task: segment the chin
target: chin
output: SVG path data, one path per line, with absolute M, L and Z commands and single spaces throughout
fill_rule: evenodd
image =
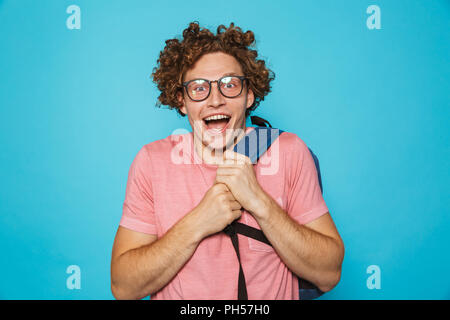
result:
M 202 142 L 205 147 L 212 150 L 217 150 L 217 151 L 221 150 L 224 151 L 232 146 L 233 146 L 233 137 L 228 137 L 224 132 L 223 134 L 217 135 L 210 139 L 204 139 Z
M 224 151 L 231 148 L 236 144 L 239 137 L 245 133 L 243 128 L 227 128 L 226 130 L 221 132 L 217 134 L 210 134 L 210 132 L 205 132 L 203 136 L 203 143 L 208 149 L 222 150 Z

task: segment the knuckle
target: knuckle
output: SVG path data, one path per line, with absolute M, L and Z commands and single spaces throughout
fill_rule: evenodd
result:
M 221 203 L 225 203 L 226 199 L 226 195 L 222 193 L 217 195 L 217 200 Z
M 221 204 L 222 208 L 227 211 L 231 211 L 231 209 L 230 205 L 228 201 L 222 201 Z
M 226 191 L 227 191 L 227 189 L 225 185 L 226 184 L 220 183 L 219 183 L 215 185 L 216 187 L 217 185 L 216 190 L 218 193 L 222 193 Z
M 232 221 L 233 221 L 234 218 L 232 212 L 228 211 L 224 214 L 224 215 L 227 222 L 230 223 Z
M 221 184 L 219 183 L 220 184 L 216 184 L 210 189 L 212 193 L 212 194 L 217 195 L 219 195 L 223 190 Z

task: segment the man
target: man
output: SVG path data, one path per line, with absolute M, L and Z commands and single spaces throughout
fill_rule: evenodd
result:
M 159 100 L 187 117 L 194 132 L 170 136 L 148 144 L 140 150 L 130 168 L 122 217 L 113 248 L 111 266 L 111 286 L 113 294 L 117 299 L 140 299 L 151 294 L 151 299 L 237 299 L 239 263 L 229 237 L 222 231 L 235 220 L 262 230 L 272 246 L 239 235 L 239 251 L 249 299 L 299 299 L 297 276 L 312 282 L 323 292 L 329 291 L 339 282 L 344 251 L 343 243 L 335 227 L 321 194 L 314 162 L 305 143 L 293 133 L 283 132 L 265 155 L 254 166 L 246 157 L 233 152 L 233 146 L 254 128 L 246 126 L 246 118 L 270 90 L 271 73 L 257 57 L 256 51 L 249 48 L 255 42 L 252 31 L 243 32 L 232 24 L 227 28 L 220 25 L 216 35 L 192 22 L 183 33 L 183 40 L 169 39 L 159 58 L 159 67 L 154 70 L 153 77 L 161 92 Z M 263 164 L 276 161 L 275 170 L 267 174 L 262 174 Z

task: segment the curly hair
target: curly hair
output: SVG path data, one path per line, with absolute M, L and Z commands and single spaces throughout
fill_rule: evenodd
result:
M 248 79 L 249 88 L 253 91 L 255 99 L 253 105 L 246 110 L 246 117 L 259 106 L 259 104 L 271 90 L 270 82 L 275 78 L 274 72 L 267 68 L 264 60 L 257 59 L 258 53 L 254 49 L 255 37 L 252 31 L 244 32 L 232 22 L 228 28 L 223 25 L 218 26 L 216 35 L 204 28 L 200 28 L 199 24 L 195 21 L 190 23 L 188 27 L 183 32 L 183 39 L 170 39 L 165 41 L 166 45 L 164 49 L 160 52 L 159 58 L 151 76 L 156 84 L 160 92 L 156 106 L 166 105 L 171 109 L 177 109 L 178 113 L 185 116 L 180 110 L 181 104 L 177 98 L 178 92 L 183 93 L 183 88 L 182 84 L 185 74 L 204 54 L 218 52 L 222 52 L 233 56 L 240 64 L 244 74 Z

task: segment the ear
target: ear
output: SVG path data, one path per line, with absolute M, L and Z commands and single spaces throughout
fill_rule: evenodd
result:
M 180 109 L 179 109 L 185 116 L 187 113 L 187 111 L 185 105 L 183 96 L 181 92 L 177 92 L 177 98 L 179 102 L 181 105 Z
M 249 88 L 247 94 L 247 104 L 246 108 L 248 109 L 249 108 L 253 105 L 254 101 L 255 100 L 253 91 Z

